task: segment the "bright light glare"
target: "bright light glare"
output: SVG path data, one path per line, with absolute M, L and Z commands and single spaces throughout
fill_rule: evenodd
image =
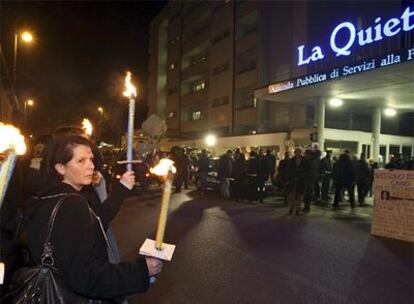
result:
M 102 107 L 98 107 L 98 112 L 103 113 L 103 108 Z
M 335 98 L 331 98 L 329 102 L 330 106 L 335 107 L 339 107 L 343 105 L 343 100 Z
M 33 38 L 32 34 L 30 32 L 26 31 L 24 31 L 21 35 L 21 37 L 24 42 L 28 42 L 28 43 L 32 42 Z
M 208 146 L 214 146 L 216 143 L 216 136 L 212 134 L 210 134 L 206 136 L 205 141 Z
M 387 108 L 384 110 L 384 114 L 389 117 L 392 117 L 396 115 L 397 114 L 396 110 L 390 108 Z
M 30 100 L 27 100 L 27 106 L 31 106 L 29 107 L 34 106 L 34 101 L 32 99 L 28 99 Z

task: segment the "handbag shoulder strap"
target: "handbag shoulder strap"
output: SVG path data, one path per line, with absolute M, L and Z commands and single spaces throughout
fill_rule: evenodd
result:
M 53 247 L 51 241 L 53 230 L 54 223 L 58 212 L 65 199 L 71 196 L 78 196 L 84 198 L 80 195 L 75 193 L 67 193 L 60 198 L 58 202 L 53 209 L 51 215 L 49 219 L 47 232 L 45 242 L 44 240 L 44 245 L 43 252 L 41 257 L 41 261 L 43 265 L 48 265 L 52 266 L 54 264 L 53 253 Z

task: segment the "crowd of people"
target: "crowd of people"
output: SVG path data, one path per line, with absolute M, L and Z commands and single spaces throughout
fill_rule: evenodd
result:
M 247 154 L 240 151 L 240 149 L 228 150 L 221 155 L 217 163 L 217 168 L 212 168 L 208 151 L 204 149 L 195 157 L 190 157 L 183 148 L 177 148 L 177 151 L 172 151 L 172 158 L 175 162 L 179 172 L 176 177 L 176 192 L 181 191 L 181 183 L 188 183 L 192 167 L 196 168 L 198 182 L 197 187 L 200 194 L 205 194 L 207 187 L 207 178 L 212 170 L 216 171 L 218 176 L 220 195 L 224 198 L 262 202 L 272 188 L 278 190 L 284 198 L 285 205 L 289 207 L 289 214 L 309 213 L 312 203 L 319 203 L 327 206 L 332 201 L 332 208 L 337 211 L 340 202 L 348 200 L 352 209 L 357 205 L 364 206 L 366 197 L 372 195 L 372 188 L 374 177 L 374 170 L 379 168 L 379 164 L 371 159 L 367 160 L 363 153 L 358 157 L 353 155 L 347 150 L 335 157 L 330 150 L 323 153 L 317 149 L 304 149 L 296 147 L 292 156 L 286 151 L 283 159 L 279 161 L 270 149 L 265 150 L 251 151 Z M 414 170 L 413 160 L 402 160 L 401 155 L 395 154 L 384 167 L 388 169 L 397 169 Z

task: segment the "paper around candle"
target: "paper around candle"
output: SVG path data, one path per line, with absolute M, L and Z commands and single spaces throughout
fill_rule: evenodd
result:
M 164 243 L 162 245 L 162 250 L 157 250 L 155 247 L 155 241 L 150 239 L 146 239 L 139 251 L 139 253 L 143 255 L 157 258 L 162 260 L 171 261 L 176 245 Z

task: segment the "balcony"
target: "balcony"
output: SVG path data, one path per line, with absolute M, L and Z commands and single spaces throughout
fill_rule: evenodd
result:
M 207 59 L 196 64 L 188 66 L 187 68 L 183 69 L 181 75 L 182 81 L 183 81 L 193 76 L 199 76 L 208 75 L 208 71 L 209 67 L 208 58 L 205 58 Z
M 190 92 L 186 94 L 181 97 L 181 101 L 183 105 L 203 105 L 208 104 L 209 95 L 208 88 L 204 90 L 197 92 Z

